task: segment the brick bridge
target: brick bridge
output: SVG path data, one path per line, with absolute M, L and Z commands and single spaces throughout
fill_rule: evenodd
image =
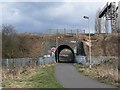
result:
M 56 49 L 57 50 L 53 53 L 55 54 L 55 58 L 56 62 L 61 62 L 59 59 L 59 55 L 62 50 L 65 49 L 69 49 L 71 52 L 73 56 L 72 60 L 68 62 L 74 62 L 75 60 L 75 56 L 78 55 L 86 56 L 86 53 L 85 53 L 87 49 L 86 44 L 84 42 L 84 37 L 85 39 L 86 35 L 73 35 L 69 34 L 71 35 L 56 35 L 53 39 L 55 40 L 48 40 L 49 42 L 47 44 L 47 49 L 51 50 L 49 49 L 55 47 Z

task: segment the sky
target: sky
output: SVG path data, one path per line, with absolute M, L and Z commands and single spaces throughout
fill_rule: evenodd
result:
M 88 32 L 88 20 L 86 20 L 82 17 L 84 16 L 88 16 L 89 18 L 89 28 L 91 32 L 94 32 L 94 26 L 95 22 L 96 12 L 98 9 L 102 9 L 106 3 L 107 2 L 4 2 L 6 3 L 2 3 L 2 10 L 0 4 L 0 10 L 2 11 L 2 15 L 0 15 L 0 19 L 2 18 L 2 22 L 0 21 L 0 23 L 7 25 L 11 25 L 15 27 L 15 30 L 19 33 L 26 33 L 24 32 L 31 33 L 49 33 L 50 29 L 55 29 L 51 32 L 55 32 L 57 28 L 58 29 L 64 29 L 62 28 L 71 29 L 78 29 L 85 30 L 85 32 Z

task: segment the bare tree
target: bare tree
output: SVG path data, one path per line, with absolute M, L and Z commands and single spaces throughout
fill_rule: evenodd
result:
M 2 25 L 2 57 L 5 58 L 11 58 L 13 57 L 18 53 L 16 52 L 17 48 L 18 42 L 15 29 L 14 28 L 12 25 Z
M 11 25 L 2 25 L 2 34 L 7 36 L 11 35 L 15 35 L 16 33 L 16 32 L 13 26 Z

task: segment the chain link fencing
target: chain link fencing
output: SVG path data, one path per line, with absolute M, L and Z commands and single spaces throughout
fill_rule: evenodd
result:
M 114 56 L 93 56 L 92 55 L 91 60 L 92 65 L 96 64 L 100 64 L 110 60 L 113 59 L 117 60 L 118 57 Z M 83 64 L 89 64 L 90 60 L 89 62 L 89 57 L 85 56 L 79 56 L 79 55 L 75 57 L 75 62 Z
M 55 63 L 55 57 L 53 56 L 49 57 L 45 57 L 33 58 L 35 59 L 31 58 L 24 58 L 10 59 L 3 59 L 2 62 L 2 67 L 4 68 L 8 68 L 23 67 L 33 65 L 37 66 L 42 65 Z M 97 57 L 93 56 L 92 55 L 91 60 L 92 65 L 96 64 L 100 64 L 110 60 L 112 59 L 116 59 L 119 57 L 111 56 L 95 56 Z M 75 61 L 76 63 L 80 63 L 86 65 L 84 64 L 89 64 L 89 57 L 85 56 L 81 56 L 79 55 L 75 57 Z
M 32 65 L 39 66 L 40 65 L 51 64 L 55 62 L 55 58 L 51 56 L 52 57 L 45 57 L 33 58 L 35 59 L 31 58 L 23 58 L 9 59 L 3 59 L 2 62 L 2 68 L 10 68 L 8 69 L 18 67 L 23 67 Z

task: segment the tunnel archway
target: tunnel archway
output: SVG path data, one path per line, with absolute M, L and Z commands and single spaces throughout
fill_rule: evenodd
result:
M 71 52 L 73 56 L 73 57 L 70 62 L 69 60 L 67 63 L 73 63 L 75 59 L 75 55 L 73 50 L 70 46 L 66 45 L 61 45 L 56 49 L 55 53 L 55 57 L 56 63 L 58 59 L 58 63 L 63 62 L 59 60 L 59 56 L 60 52 L 64 49 L 69 49 Z

